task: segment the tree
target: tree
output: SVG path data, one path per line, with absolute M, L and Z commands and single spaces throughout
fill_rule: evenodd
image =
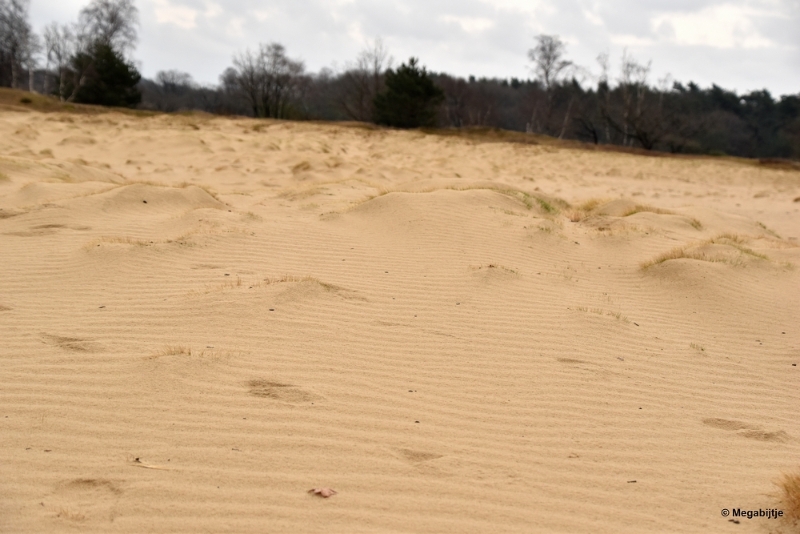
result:
M 93 0 L 81 10 L 79 18 L 80 33 L 86 33 L 93 43 L 99 43 L 110 47 L 116 51 L 125 54 L 135 46 L 137 40 L 138 10 L 133 4 L 132 0 Z
M 305 80 L 303 62 L 289 59 L 283 46 L 277 43 L 272 43 L 268 45 L 262 44 L 256 52 L 248 50 L 234 57 L 235 76 L 233 80 L 239 90 L 250 102 L 254 117 L 285 118 L 289 115 Z
M 574 64 L 570 61 L 563 59 L 566 52 L 566 46 L 558 36 L 544 35 L 540 35 L 536 37 L 537 45 L 528 51 L 528 56 L 530 60 L 534 65 L 532 70 L 538 79 L 544 84 L 545 90 L 549 91 L 551 87 L 559 82 L 561 76 Z
M 179 71 L 172 69 L 174 70 L 160 71 L 156 74 L 156 81 L 161 87 L 162 91 L 167 94 L 177 94 L 186 88 L 190 88 L 195 85 L 192 76 L 188 73 Z
M 94 44 L 89 51 L 80 53 L 74 57 L 72 64 L 75 71 L 85 72 L 84 81 L 74 91 L 74 102 L 120 107 L 134 107 L 141 102 L 141 94 L 136 86 L 142 78 L 134 65 L 125 61 L 121 53 L 105 43 L 99 42 Z
M 384 89 L 384 73 L 386 69 L 391 67 L 392 60 L 381 38 L 376 38 L 374 43 L 360 53 L 355 64 L 349 67 L 343 75 L 343 92 L 340 103 L 345 113 L 355 121 L 373 122 L 373 102 L 377 94 Z
M 396 71 L 389 69 L 386 73 L 386 90 L 375 97 L 374 104 L 374 115 L 377 123 L 400 128 L 413 128 L 425 126 L 434 126 L 436 122 L 437 109 L 444 99 L 443 91 L 434 84 L 425 68 L 420 68 L 417 58 L 412 57 L 407 64 L 402 64 Z
M 532 128 L 537 131 L 544 132 L 550 131 L 550 119 L 552 114 L 554 89 L 559 85 L 562 79 L 569 71 L 574 66 L 572 62 L 565 59 L 566 47 L 558 36 L 548 35 L 536 35 L 536 46 L 528 51 L 528 56 L 533 65 L 532 70 L 537 79 L 542 83 L 545 93 L 544 111 L 541 120 L 539 113 L 540 107 L 539 102 L 535 105 L 531 120 Z M 568 110 L 562 125 L 560 137 L 564 135 L 564 124 L 569 123 L 569 114 L 573 105 L 571 99 Z
M 61 25 L 55 22 L 45 27 L 44 34 L 44 48 L 48 71 L 51 63 L 56 67 L 56 76 L 58 80 L 58 86 L 55 92 L 63 102 L 68 96 L 67 87 L 70 72 L 70 64 L 75 54 L 75 37 L 71 27 L 67 24 Z M 48 88 L 46 85 L 44 93 L 48 93 Z M 48 77 L 44 78 L 47 82 Z
M 32 29 L 28 19 L 29 0 L 0 0 L 0 85 L 7 85 L 11 87 L 19 87 L 21 76 L 25 69 L 32 71 L 36 63 L 36 54 L 39 48 L 38 40 Z

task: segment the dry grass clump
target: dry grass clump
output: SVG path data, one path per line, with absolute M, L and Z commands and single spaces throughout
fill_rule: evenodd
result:
M 642 212 L 649 212 L 664 215 L 674 215 L 675 212 L 668 210 L 654 207 L 646 205 L 637 205 L 632 208 L 622 215 L 626 217 Z
M 10 177 L 7 175 L 1 172 L 0 173 L 0 182 L 5 182 L 10 181 Z
M 607 203 L 610 199 L 592 198 L 569 210 L 566 215 L 571 222 L 579 222 L 583 220 L 588 216 L 590 212 L 599 206 Z
M 670 210 L 644 205 L 637 205 L 623 215 L 623 217 L 627 217 L 636 214 L 636 213 L 647 212 L 663 215 L 677 215 L 676 213 Z M 697 218 L 689 218 L 688 221 L 692 227 L 698 230 L 702 229 L 702 224 Z
M 784 474 L 776 484 L 781 492 L 780 496 L 786 520 L 797 526 L 800 522 L 800 472 L 796 472 L 789 474 Z
M 719 244 L 731 246 L 742 253 L 761 259 L 767 260 L 769 259 L 765 254 L 758 253 L 747 247 L 742 244 L 747 242 L 747 238 L 738 234 L 725 233 L 706 241 L 710 244 Z
M 758 259 L 769 260 L 767 256 L 757 252 L 743 245 L 743 243 L 747 242 L 748 238 L 737 234 L 725 233 L 705 241 L 687 246 L 675 248 L 639 265 L 641 270 L 645 270 L 653 266 L 670 260 L 681 259 L 693 259 L 702 261 L 737 264 L 741 262 L 727 258 L 716 256 L 712 256 L 697 249 L 705 245 L 723 245 L 731 247 L 735 249 L 742 255 L 747 255 Z

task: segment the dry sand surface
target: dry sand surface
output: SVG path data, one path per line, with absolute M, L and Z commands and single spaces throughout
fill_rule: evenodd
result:
M 350 126 L 203 117 L 22 112 L 5 109 L 0 121 L 0 532 L 547 532 L 586 533 L 709 532 L 791 532 L 776 520 L 722 518 L 721 508 L 780 508 L 775 479 L 800 467 L 800 201 L 800 173 L 729 160 L 653 157 Z M 339 493 L 326 499 L 306 491 L 330 487 Z

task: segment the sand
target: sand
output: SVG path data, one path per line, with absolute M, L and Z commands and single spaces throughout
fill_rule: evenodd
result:
M 721 509 L 779 508 L 775 479 L 800 467 L 800 201 L 800 173 L 726 159 L 656 157 L 341 125 L 187 116 L 44 113 L 4 109 L 0 122 L 0 532 L 562 532 L 567 533 L 790 532 L 777 520 L 722 518 Z M 312 487 L 336 490 L 330 499 L 307 493 Z

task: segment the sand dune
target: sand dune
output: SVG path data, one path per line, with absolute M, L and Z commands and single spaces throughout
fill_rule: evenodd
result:
M 792 532 L 787 523 L 763 519 L 728 521 L 721 508 L 780 508 L 775 479 L 799 467 L 800 453 L 800 269 L 800 173 L 721 159 L 653 157 L 359 127 L 184 116 L 78 115 L 3 111 L 0 119 L 0 436 L 0 532 Z M 331 487 L 339 493 L 323 499 L 307 490 Z

